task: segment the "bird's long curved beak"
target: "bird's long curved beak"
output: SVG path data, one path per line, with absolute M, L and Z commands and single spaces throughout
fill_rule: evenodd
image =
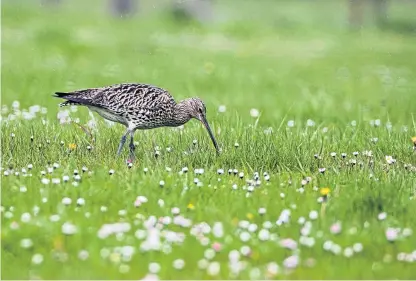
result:
M 217 154 L 220 154 L 220 151 L 218 145 L 210 127 L 207 120 L 206 121 L 206 117 L 202 115 L 198 116 L 200 117 L 199 119 L 203 124 L 206 128 L 211 139 L 216 150 Z

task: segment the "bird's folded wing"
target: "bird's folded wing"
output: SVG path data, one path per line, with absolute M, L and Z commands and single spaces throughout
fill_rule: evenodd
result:
M 58 97 L 63 98 L 75 103 L 101 108 L 115 112 L 119 112 L 135 110 L 140 110 L 153 111 L 175 105 L 176 103 L 171 95 L 163 89 L 143 84 L 120 84 L 109 87 L 86 89 L 68 93 L 54 93 Z

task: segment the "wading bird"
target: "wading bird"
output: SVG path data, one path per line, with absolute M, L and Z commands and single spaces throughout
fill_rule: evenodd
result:
M 133 140 L 134 133 L 138 129 L 142 130 L 163 127 L 176 127 L 184 124 L 193 118 L 198 119 L 206 128 L 217 152 L 219 154 L 219 147 L 213 134 L 206 118 L 206 107 L 202 100 L 198 98 L 189 98 L 177 103 L 167 90 L 149 84 L 129 83 L 122 83 L 105 87 L 85 89 L 65 93 L 56 91 L 55 96 L 67 100 L 58 106 L 80 105 L 88 107 L 91 110 L 96 112 L 105 119 L 122 124 L 127 128 L 125 133 L 121 138 L 116 156 L 119 156 L 129 134 L 130 138 L 130 158 L 133 159 L 135 147 Z

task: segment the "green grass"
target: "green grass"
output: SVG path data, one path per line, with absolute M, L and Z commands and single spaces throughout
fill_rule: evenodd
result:
M 416 74 L 416 38 L 414 33 L 401 33 L 392 29 L 380 30 L 369 24 L 354 33 L 347 29 L 344 2 L 304 1 L 243 1 L 236 11 L 234 1 L 216 3 L 221 19 L 210 25 L 175 23 L 166 15 L 161 2 L 154 7 L 150 1 L 145 2 L 143 15 L 130 19 L 114 19 L 106 15 L 97 1 L 92 1 L 83 9 L 76 8 L 82 1 L 65 1 L 61 8 L 2 1 L 1 169 L 1 275 L 2 279 L 142 279 L 149 271 L 149 264 L 156 261 L 161 266 L 159 279 L 263 279 L 267 277 L 282 279 L 409 279 L 415 276 L 416 233 L 389 243 L 385 234 L 389 227 L 416 230 L 414 215 L 416 211 L 416 160 L 411 137 L 416 136 L 415 110 Z M 57 118 L 59 100 L 51 96 L 54 92 L 109 85 L 122 82 L 146 82 L 168 89 L 177 100 L 197 95 L 206 102 L 209 121 L 223 152 L 218 158 L 203 126 L 192 120 L 181 130 L 166 128 L 135 132 L 137 160 L 130 170 L 126 165 L 127 147 L 119 159 L 114 156 L 124 128 L 120 125 L 109 126 L 99 116 L 93 115 L 98 126 L 88 134 L 75 124 L 60 124 Z M 191 228 L 170 224 L 162 229 L 185 234 L 184 242 L 170 245 L 161 238 L 165 251 L 140 251 L 143 240 L 136 237 L 136 230 L 145 229 L 143 220 L 153 217 L 173 216 L 171 210 L 174 206 L 195 225 L 204 222 L 213 227 L 215 222 L 222 222 L 224 234 L 219 238 L 207 232 L 208 244 L 191 234 Z M 206 250 L 216 241 L 223 246 L 211 261 L 220 263 L 220 272 L 213 276 L 198 266 Z M 391 21 L 412 24 L 412 2 L 395 2 L 391 8 Z M 124 234 L 100 239 L 97 232 L 105 223 L 128 222 L 132 228 Z M 252 254 L 240 257 L 243 267 L 237 276 L 230 275 L 229 252 L 249 245 Z M 297 222 L 301 216 L 313 224 L 309 235 L 316 243 L 310 247 L 299 244 L 301 225 Z M 85 107 L 69 114 L 86 128 L 92 117 Z M 258 227 L 245 242 L 239 238 L 243 230 L 239 225 L 245 220 Z M 27 121 L 21 116 L 34 104 L 48 110 Z M 299 265 L 292 271 L 285 270 L 283 260 L 292 255 L 299 255 Z M 279 240 L 290 237 L 298 242 L 298 250 L 293 251 L 280 247 Z M 262 242 L 258 235 L 266 222 L 271 222 L 271 239 Z M 255 172 L 259 173 L 261 184 L 249 193 L 246 180 L 252 179 Z M 133 246 L 135 251 L 131 258 L 122 259 L 117 252 L 123 246 Z M 290 222 L 279 227 L 276 222 L 284 209 L 291 210 Z M 364 249 L 350 257 L 344 256 L 344 250 L 360 242 Z M 67 221 L 78 228 L 74 235 L 64 235 L 61 228 Z M 280 266 L 279 274 L 269 277 L 266 266 L 272 261 Z M 342 248 L 338 255 L 323 249 L 331 240 Z M 329 187 L 331 191 L 324 205 L 318 201 L 322 187 Z M 343 230 L 337 235 L 331 233 L 330 226 L 339 221 Z M 174 269 L 172 262 L 183 258 L 186 266 L 181 270 Z M 74 187 L 73 169 L 79 169 L 82 180 Z M 228 174 L 229 168 L 244 172 L 244 179 Z M 149 200 L 136 208 L 134 203 L 140 194 Z M 43 262 L 38 264 L 31 262 L 35 254 L 42 254 Z M 42 179 L 60 179 L 60 184 L 43 184 Z M 27 237 L 34 244 L 28 248 L 20 247 Z M 19 117 L 12 107 L 14 101 L 20 102 Z M 260 117 L 249 116 L 252 108 L 259 109 Z M 315 221 L 309 218 L 310 212 L 316 210 L 319 215 Z M 385 156 L 393 156 L 396 164 L 388 165 Z M 85 261 L 78 257 L 83 249 L 89 254 Z M 301 190 L 301 183 L 307 176 L 312 180 Z M 51 173 L 46 170 L 58 162 L 60 166 Z M 62 204 L 65 197 L 73 199 L 69 206 Z M 195 175 L 194 169 L 204 168 L 203 175 Z M 78 197 L 85 199 L 85 205 L 77 206 Z M 383 211 L 388 215 L 383 221 L 377 218 Z M 226 112 L 218 112 L 219 105 L 226 105 Z M 189 167 L 189 173 L 179 174 L 183 167 Z M 155 157 L 155 146 L 160 148 L 160 157 Z M 269 182 L 262 176 L 265 171 L 271 176 Z M 53 215 L 59 215 L 59 222 L 50 221 Z M 264 215 L 259 215 L 258 208 L 267 208 Z M 413 251 L 413 261 L 401 261 L 401 256 L 411 259 Z M 372 157 L 364 156 L 363 151 L 372 151 Z M 63 182 L 63 175 L 71 177 L 68 183 Z M 314 126 L 307 126 L 307 119 L 313 120 Z M 224 169 L 224 175 L 217 175 L 217 169 Z M 290 120 L 295 121 L 295 127 L 287 126 Z M 381 126 L 371 126 L 379 118 Z M 322 175 L 318 168 L 327 168 Z M 80 171 L 85 165 L 89 172 Z M 196 177 L 202 184 L 193 183 Z

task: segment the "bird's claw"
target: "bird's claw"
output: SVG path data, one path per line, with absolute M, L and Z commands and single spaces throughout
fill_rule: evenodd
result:
M 127 165 L 130 163 L 133 163 L 135 159 L 135 157 L 133 153 L 130 153 L 129 157 L 126 161 Z

